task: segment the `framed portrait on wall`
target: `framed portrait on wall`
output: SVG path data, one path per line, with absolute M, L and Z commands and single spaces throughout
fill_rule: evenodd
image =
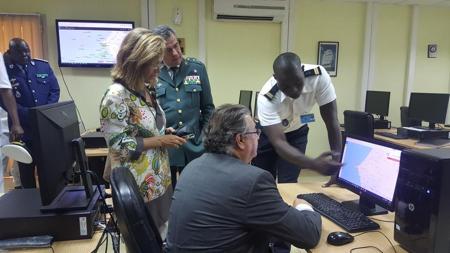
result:
M 339 46 L 339 42 L 322 41 L 318 41 L 318 58 L 317 63 L 325 68 L 331 77 L 336 77 L 337 75 L 338 60 Z

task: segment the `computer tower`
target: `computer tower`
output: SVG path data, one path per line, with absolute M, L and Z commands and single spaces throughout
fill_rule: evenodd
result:
M 403 247 L 410 252 L 415 253 L 432 253 L 450 252 L 450 236 L 448 232 L 448 228 L 450 224 L 450 149 L 446 148 L 440 149 L 406 150 L 402 152 L 400 165 L 400 169 L 397 186 L 394 234 L 394 239 Z

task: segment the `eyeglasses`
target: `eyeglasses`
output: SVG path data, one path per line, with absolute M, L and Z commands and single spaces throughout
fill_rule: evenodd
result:
M 260 130 L 262 129 L 256 129 L 254 130 L 256 131 L 248 132 L 243 133 L 243 135 L 256 134 L 257 134 L 259 137 L 262 131 Z

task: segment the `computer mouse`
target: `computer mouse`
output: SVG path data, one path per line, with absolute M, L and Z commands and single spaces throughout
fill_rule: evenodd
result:
M 327 240 L 327 241 L 329 244 L 337 246 L 346 244 L 351 242 L 355 239 L 354 238 L 351 234 L 344 232 L 336 231 L 338 232 L 332 232 L 328 235 Z

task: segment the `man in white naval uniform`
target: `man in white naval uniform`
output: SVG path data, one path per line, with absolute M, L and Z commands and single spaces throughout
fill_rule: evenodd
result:
M 296 54 L 288 52 L 280 55 L 276 58 L 273 65 L 274 75 L 266 82 L 258 96 L 258 119 L 263 130 L 258 147 L 258 156 L 253 160 L 253 164 L 271 172 L 274 177 L 278 179 L 278 183 L 296 183 L 300 172 L 300 168 L 310 168 L 327 175 L 335 173 L 341 165 L 338 161 L 342 143 L 337 114 L 336 93 L 330 78 L 326 71 L 322 66 L 306 64 L 302 65 L 300 59 Z M 331 151 L 322 154 L 316 158 L 310 158 L 305 155 L 308 131 L 308 123 L 314 121 L 314 116 L 311 111 L 316 102 L 319 106 L 321 116 L 325 123 L 327 129 L 328 139 Z M 333 159 L 329 159 L 331 155 Z

